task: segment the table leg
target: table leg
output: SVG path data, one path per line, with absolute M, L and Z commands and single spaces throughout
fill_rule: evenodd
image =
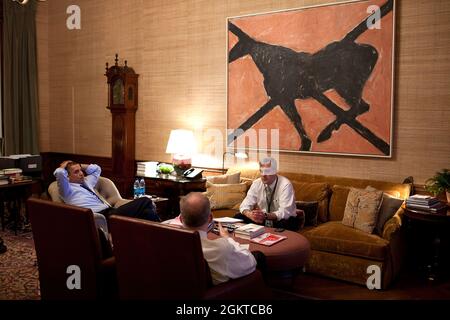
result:
M 5 224 L 4 213 L 5 215 L 4 201 L 1 197 L 0 200 L 0 215 L 1 217 L 2 231 L 6 230 L 5 229 Z
M 0 254 L 6 252 L 7 248 L 4 244 L 3 241 L 3 240 L 0 236 Z

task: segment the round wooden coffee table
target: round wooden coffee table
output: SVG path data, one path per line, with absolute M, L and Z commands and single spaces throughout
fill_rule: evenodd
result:
M 233 236 L 232 236 L 234 240 L 242 244 L 249 244 L 249 251 L 261 251 L 266 257 L 267 271 L 286 272 L 298 270 L 304 266 L 310 254 L 310 243 L 304 236 L 296 232 L 286 230 L 282 232 L 275 232 L 275 228 L 266 228 L 266 231 L 274 234 L 279 234 L 287 237 L 287 238 L 271 246 L 267 246 L 254 243 L 249 240 Z M 219 236 L 211 232 L 207 234 L 209 239 L 214 239 Z

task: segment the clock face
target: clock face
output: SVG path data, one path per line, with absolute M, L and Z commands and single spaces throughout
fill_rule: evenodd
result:
M 118 79 L 114 82 L 113 87 L 113 104 L 124 104 L 124 87 L 122 79 Z

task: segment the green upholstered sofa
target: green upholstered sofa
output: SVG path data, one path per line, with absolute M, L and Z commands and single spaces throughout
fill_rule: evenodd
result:
M 306 227 L 300 231 L 311 243 L 311 255 L 305 267 L 308 272 L 365 285 L 368 277 L 367 268 L 371 265 L 376 265 L 380 267 L 382 275 L 381 287 L 385 290 L 395 278 L 401 269 L 405 248 L 402 224 L 403 209 L 401 208 L 386 222 L 380 232 L 369 234 L 341 223 L 343 217 L 348 194 L 350 187 L 363 188 L 370 186 L 398 198 L 405 199 L 410 195 L 411 185 L 405 184 L 362 179 L 316 175 L 309 174 L 280 172 L 279 174 L 289 178 L 295 189 L 296 200 L 309 201 L 318 201 L 318 216 L 319 224 L 315 227 Z M 250 182 L 259 176 L 259 172 L 253 167 L 240 166 L 229 169 L 227 173 L 241 172 L 241 182 Z M 237 210 L 224 209 L 213 210 L 214 217 L 227 216 L 233 216 Z

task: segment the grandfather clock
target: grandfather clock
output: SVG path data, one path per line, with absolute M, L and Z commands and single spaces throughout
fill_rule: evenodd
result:
M 134 180 L 135 170 L 135 115 L 138 105 L 138 80 L 139 74 L 136 74 L 134 70 L 127 65 L 126 59 L 123 66 L 118 66 L 118 53 L 115 56 L 115 65 L 110 67 L 106 62 L 106 73 L 108 88 L 108 104 L 107 108 L 111 111 L 112 117 L 112 173 L 115 183 L 122 195 L 127 196 L 131 195 L 132 184 Z

